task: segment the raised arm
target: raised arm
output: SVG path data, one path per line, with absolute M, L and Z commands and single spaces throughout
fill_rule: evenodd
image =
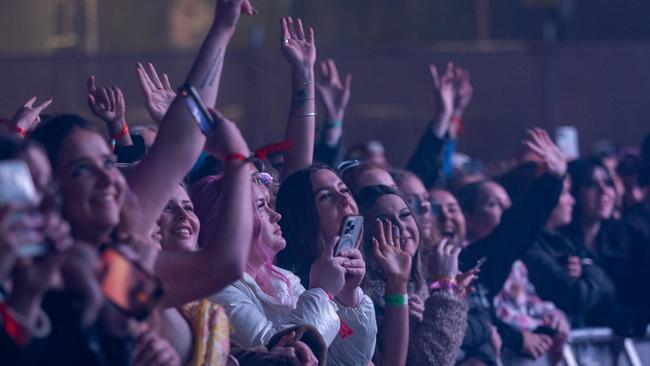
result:
M 35 107 L 34 104 L 37 100 L 36 95 L 27 101 L 21 108 L 17 110 L 15 114 L 8 122 L 8 132 L 16 134 L 21 137 L 24 137 L 37 127 L 41 120 L 39 114 L 52 103 L 53 99 L 49 98 Z
M 439 75 L 435 65 L 429 65 L 435 95 L 436 107 L 436 112 L 430 124 L 423 134 L 407 165 L 407 169 L 413 172 L 420 177 L 427 188 L 430 188 L 436 184 L 441 171 L 443 150 L 446 136 L 450 125 L 454 102 L 454 71 L 453 64 L 449 63 L 445 72 L 441 77 Z
M 256 213 L 253 211 L 251 179 L 252 169 L 249 163 L 241 160 L 241 157 L 249 156 L 250 152 L 239 130 L 234 123 L 226 119 L 217 112 L 210 110 L 217 124 L 214 134 L 209 137 L 206 148 L 213 156 L 225 162 L 225 170 L 222 179 L 221 194 L 214 209 L 216 214 L 213 227 L 208 228 L 209 232 L 205 246 L 200 251 L 192 252 L 161 251 L 154 270 L 167 286 L 166 306 L 175 306 L 212 295 L 240 277 L 244 271 L 248 258 L 249 249 L 253 238 L 253 218 Z
M 566 159 L 544 130 L 536 128 L 528 132 L 528 137 L 524 142 L 531 150 L 538 155 L 543 164 L 543 174 L 539 175 L 531 184 L 522 198 L 513 202 L 513 207 L 503 213 L 501 221 L 493 231 L 486 237 L 477 241 L 468 247 L 461 255 L 462 261 L 465 266 L 473 265 L 479 258 L 487 257 L 487 261 L 481 270 L 481 278 L 482 282 L 492 294 L 498 293 L 501 289 L 511 270 L 512 262 L 522 257 L 540 235 L 552 211 L 556 206 L 562 190 L 563 178 L 567 169 Z
M 322 79 L 316 85 L 318 91 L 326 111 L 325 122 L 323 133 L 323 142 L 330 146 L 337 145 L 342 135 L 343 128 L 342 128 L 345 111 L 349 102 L 350 97 L 352 76 L 350 74 L 346 74 L 344 83 L 341 82 L 335 61 L 331 59 L 320 62 Z
M 315 106 L 314 65 L 316 57 L 316 50 L 313 30 L 310 26 L 306 34 L 300 19 L 293 20 L 289 17 L 283 17 L 281 21 L 282 43 L 281 47 L 283 55 L 291 67 L 292 79 L 291 103 L 286 132 L 286 139 L 292 142 L 292 147 L 285 155 L 285 164 L 282 173 L 283 180 L 294 172 L 311 164 L 313 160 L 313 154 L 315 134 Z
M 148 235 L 166 202 L 177 185 L 192 167 L 203 147 L 205 139 L 186 106 L 185 96 L 177 96 L 164 117 L 156 140 L 150 151 L 138 166 L 128 177 L 129 184 L 139 201 L 141 208 L 142 224 L 139 229 L 143 235 Z M 197 89 L 204 103 L 208 106 L 215 104 L 225 49 L 234 31 L 242 8 L 252 13 L 247 0 L 219 0 L 215 19 L 186 80 L 191 85 Z
M 373 237 L 373 254 L 386 279 L 384 295 L 385 306 L 381 336 L 378 340 L 381 344 L 382 353 L 378 357 L 380 365 L 390 366 L 406 365 L 409 340 L 409 310 L 407 301 L 403 298 L 407 296 L 407 286 L 412 264 L 412 260 L 406 249 L 393 229 L 390 221 L 386 223 L 377 220 L 377 237 Z

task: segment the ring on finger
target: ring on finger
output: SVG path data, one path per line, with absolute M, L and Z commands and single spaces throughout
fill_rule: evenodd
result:
M 283 42 L 286 46 L 287 45 L 289 44 L 289 39 L 284 39 Z

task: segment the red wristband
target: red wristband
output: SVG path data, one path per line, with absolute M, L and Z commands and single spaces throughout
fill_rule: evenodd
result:
M 11 338 L 20 346 L 26 345 L 29 339 L 28 335 L 13 317 L 10 312 L 9 308 L 6 303 L 0 303 L 0 317 L 4 324 L 4 329 L 7 335 Z
M 116 141 L 117 141 L 129 134 L 129 131 L 128 124 L 125 123 L 122 129 L 116 133 L 113 139 Z
M 246 156 L 242 154 L 237 153 L 234 153 L 227 155 L 225 159 L 226 162 L 235 161 L 240 161 L 245 162 L 249 160 L 249 157 Z
M 27 132 L 23 128 L 17 127 L 16 126 L 13 130 L 13 132 L 17 133 L 23 137 L 25 137 L 27 136 Z

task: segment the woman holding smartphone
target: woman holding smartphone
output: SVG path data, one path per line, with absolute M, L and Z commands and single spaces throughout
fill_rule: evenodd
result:
M 314 273 L 314 268 L 323 256 L 328 254 L 331 247 L 336 244 L 340 226 L 348 215 L 358 215 L 358 209 L 350 191 L 331 168 L 321 165 L 313 165 L 291 174 L 281 185 L 277 198 L 277 208 L 283 219 L 279 222 L 287 242 L 286 249 L 278 254 L 278 265 L 294 273 L 301 281 L 302 285 L 308 288 L 312 286 L 310 273 Z M 330 353 L 334 348 L 340 356 L 329 358 L 335 364 L 367 364 L 373 355 L 375 346 L 376 326 L 373 304 L 370 298 L 359 288 L 365 274 L 365 264 L 361 252 L 357 249 L 343 250 L 335 259 L 345 274 L 345 283 L 337 292 L 331 294 L 338 307 L 338 313 L 341 320 L 341 332 L 330 348 Z

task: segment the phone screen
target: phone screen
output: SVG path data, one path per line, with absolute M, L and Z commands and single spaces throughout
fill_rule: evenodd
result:
M 180 92 L 184 99 L 186 106 L 201 130 L 205 134 L 213 130 L 214 126 L 214 122 L 204 105 L 194 87 L 186 85 L 181 88 Z
M 144 319 L 157 304 L 163 293 L 162 288 L 158 280 L 138 265 L 127 258 L 116 249 L 110 248 L 102 253 L 101 261 L 102 267 L 102 274 L 100 279 L 103 292 L 107 299 L 127 314 L 137 319 Z

